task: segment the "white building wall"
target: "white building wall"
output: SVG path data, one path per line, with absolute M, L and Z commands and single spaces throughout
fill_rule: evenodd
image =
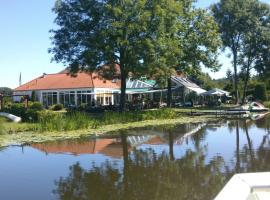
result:
M 20 102 L 22 97 L 28 95 L 31 99 L 32 93 L 32 91 L 17 91 L 13 92 L 13 95 L 21 95 L 19 96 L 14 96 L 13 99 L 14 102 Z

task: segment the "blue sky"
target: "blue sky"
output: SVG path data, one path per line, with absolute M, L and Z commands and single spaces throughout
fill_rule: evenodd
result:
M 19 83 L 19 74 L 22 73 L 22 82 L 24 83 L 33 79 L 34 78 L 39 76 L 43 73 L 55 73 L 60 71 L 65 67 L 61 64 L 55 63 L 56 62 L 51 63 L 51 55 L 47 53 L 51 45 L 49 30 L 55 27 L 53 21 L 55 17 L 51 10 L 54 5 L 55 0 L 29 0 L 25 1 L 19 0 L 1 0 L 0 13 L 0 25 L 1 29 L 0 34 L 0 87 L 6 86 L 13 88 L 17 87 Z M 230 60 L 225 55 L 221 55 L 220 61 L 223 65 L 222 70 L 217 73 L 209 73 L 216 78 L 222 77 L 225 72 L 230 65 Z M 211 4 L 217 2 L 217 0 L 198 0 L 198 7 L 207 7 Z

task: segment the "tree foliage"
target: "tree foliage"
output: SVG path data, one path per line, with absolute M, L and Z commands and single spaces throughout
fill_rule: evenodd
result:
M 12 95 L 13 91 L 11 88 L 5 87 L 0 87 L 0 94 L 7 95 Z
M 262 84 L 258 84 L 255 86 L 254 95 L 255 98 L 262 101 L 266 101 L 267 99 L 267 95 L 266 88 L 265 84 L 261 83 Z
M 269 5 L 262 3 L 257 0 L 222 0 L 219 2 L 212 6 L 212 10 L 217 23 L 218 23 L 224 48 L 229 48 L 231 51 L 233 56 L 234 78 L 234 87 L 237 104 L 239 96 L 238 75 L 239 66 L 241 66 L 244 77 L 243 102 L 246 96 L 247 84 L 250 78 L 250 73 L 252 68 L 255 68 L 259 71 L 266 71 L 267 55 L 269 55 L 269 46 L 270 42 L 266 40 L 269 39 L 269 22 L 270 12 Z
M 208 67 L 217 69 L 216 52 L 220 43 L 217 31 L 217 27 L 212 16 L 204 10 L 192 8 L 193 0 L 183 0 L 179 1 L 171 0 L 142 0 L 138 1 L 126 0 L 109 0 L 105 1 L 89 0 L 57 0 L 54 11 L 57 15 L 55 22 L 60 29 L 50 31 L 53 33 L 52 39 L 53 47 L 49 51 L 54 55 L 53 59 L 58 62 L 63 62 L 71 66 L 71 72 L 75 73 L 80 70 L 94 71 L 99 67 L 105 64 L 109 64 L 113 70 L 115 62 L 120 67 L 121 85 L 121 95 L 120 102 L 123 111 L 125 102 L 126 79 L 131 73 L 134 78 L 143 75 L 154 76 L 158 80 L 168 77 L 176 70 L 191 71 L 197 70 L 201 63 Z
M 122 111 L 124 109 L 125 101 L 126 79 L 130 73 L 134 76 L 142 74 L 146 72 L 149 65 L 145 65 L 151 60 L 156 57 L 156 52 L 164 46 L 169 46 L 166 44 L 171 44 L 172 48 L 176 45 L 175 37 L 169 37 L 167 36 L 178 31 L 178 26 L 177 19 L 183 7 L 183 3 L 178 1 L 168 0 L 149 1 L 145 0 L 135 1 L 126 0 L 122 1 L 116 0 L 101 1 L 93 0 L 57 0 L 54 11 L 57 15 L 55 22 L 60 28 L 57 30 L 52 30 L 53 36 L 52 38 L 54 47 L 49 50 L 54 54 L 54 59 L 58 62 L 64 62 L 70 65 L 72 73 L 81 70 L 86 70 L 93 71 L 104 64 L 108 64 L 113 68 L 115 63 L 119 64 L 121 79 L 121 95 L 120 102 Z M 172 51 L 172 57 L 177 57 Z

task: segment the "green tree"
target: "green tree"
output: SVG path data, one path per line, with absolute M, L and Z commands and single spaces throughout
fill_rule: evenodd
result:
M 0 87 L 0 94 L 7 95 L 12 95 L 13 91 L 13 90 L 7 87 Z
M 249 26 L 248 19 L 252 18 L 250 10 L 255 2 L 258 0 L 222 0 L 212 6 L 212 11 L 216 21 L 218 23 L 224 48 L 229 48 L 232 53 L 233 57 L 234 81 L 234 86 L 236 102 L 237 104 L 239 100 L 238 83 L 238 67 L 239 53 L 241 52 L 243 45 L 243 37 L 248 30 Z
M 63 62 L 71 66 L 71 72 L 75 73 L 81 70 L 93 71 L 104 64 L 108 64 L 113 72 L 114 64 L 118 64 L 120 68 L 121 86 L 120 108 L 123 112 L 125 106 L 126 80 L 131 73 L 133 77 L 139 76 L 147 72 L 149 66 L 153 67 L 153 61 L 160 59 L 158 63 L 162 63 L 162 58 L 156 57 L 158 51 L 164 51 L 163 47 L 171 46 L 173 50 L 171 52 L 171 58 L 177 57 L 175 51 L 176 39 L 176 33 L 179 29 L 178 20 L 182 9 L 184 5 L 183 1 L 165 0 L 158 0 L 154 1 L 144 0 L 137 1 L 125 0 L 120 1 L 118 0 L 102 1 L 92 0 L 58 0 L 53 10 L 57 15 L 55 22 L 60 28 L 56 30 L 52 30 L 53 35 L 52 40 L 53 47 L 49 51 L 54 54 L 53 59 L 58 62 Z
M 244 84 L 242 100 L 242 103 L 244 103 L 246 96 L 247 89 L 251 74 L 251 70 L 256 67 L 257 62 L 260 58 L 260 53 L 265 47 L 269 48 L 270 47 L 265 41 L 265 35 L 269 34 L 270 30 L 270 26 L 267 22 L 270 17 L 270 9 L 269 5 L 256 1 L 251 7 L 248 16 L 251 17 L 246 19 L 249 28 L 246 32 L 243 37 L 243 45 L 240 56 L 239 62 L 242 67 L 242 71 L 244 78 L 243 77 Z
M 266 87 L 264 83 L 260 83 L 262 84 L 258 84 L 255 86 L 254 95 L 255 98 L 258 99 L 262 101 L 266 101 L 267 99 Z
M 154 65 L 159 67 L 153 68 L 154 76 L 164 84 L 162 85 L 167 85 L 168 90 L 167 95 L 167 104 L 169 108 L 171 105 L 171 76 L 175 74 L 176 70 L 182 72 L 188 75 L 198 74 L 201 70 L 202 65 L 213 70 L 218 70 L 220 66 L 217 61 L 217 51 L 221 44 L 221 42 L 218 31 L 218 27 L 213 18 L 205 9 L 197 9 L 192 6 L 194 0 L 186 1 L 185 2 L 181 12 L 180 12 L 177 25 L 178 29 L 176 36 L 173 43 L 168 43 L 160 42 L 168 45 L 163 45 L 161 51 L 157 51 L 155 60 Z M 171 38 L 174 33 L 174 29 L 170 29 L 167 33 L 171 33 L 167 36 Z

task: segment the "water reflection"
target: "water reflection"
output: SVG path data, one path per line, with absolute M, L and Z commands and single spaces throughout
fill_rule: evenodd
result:
M 35 167 L 36 173 L 47 182 L 37 186 L 34 181 L 29 182 L 29 187 L 37 187 L 49 194 L 45 199 L 61 199 L 65 200 L 74 199 L 107 199 L 132 199 L 157 199 L 204 200 L 213 199 L 234 173 L 245 172 L 270 171 L 270 138 L 269 117 L 253 120 L 226 120 L 205 124 L 192 124 L 177 126 L 156 127 L 148 129 L 136 129 L 106 138 L 72 140 L 39 144 L 34 144 L 30 147 L 26 147 L 23 155 L 31 157 L 32 162 L 22 162 L 25 168 L 33 168 L 35 162 L 46 159 L 44 168 L 52 168 L 57 171 L 47 181 L 48 173 L 40 173 L 39 168 Z M 21 173 L 13 177 L 1 173 L 0 189 L 0 199 L 11 199 L 9 198 L 1 198 L 2 193 L 8 197 L 9 193 L 5 192 L 5 184 L 1 184 L 11 179 L 22 180 Z M 10 161 L 12 156 L 5 156 L 6 152 L 12 151 L 12 147 L 0 151 L 0 171 L 11 166 Z M 20 190 L 21 185 L 19 184 L 15 187 L 17 192 L 32 194 L 28 199 L 43 199 L 35 198 L 37 194 L 36 190 Z M 35 177 L 30 172 L 29 177 Z M 18 184 L 13 180 L 12 184 Z
M 53 192 L 61 199 L 150 199 L 209 199 L 223 184 L 226 178 L 221 171 L 226 165 L 221 157 L 215 157 L 210 163 L 206 163 L 205 157 L 206 149 L 199 147 L 196 152 L 191 150 L 187 151 L 184 156 L 180 159 L 173 161 L 173 149 L 170 147 L 170 155 L 164 153 L 156 154 L 154 150 L 150 148 L 143 150 L 134 150 L 131 156 L 128 152 L 126 136 L 122 134 L 123 154 L 123 158 L 124 162 L 123 173 L 109 162 L 104 163 L 99 167 L 92 165 L 91 170 L 86 170 L 81 167 L 79 162 L 71 167 L 69 176 L 56 181 L 56 190 Z
M 157 154 L 153 148 L 139 149 L 134 149 L 131 154 L 128 148 L 127 135 L 121 133 L 121 140 L 123 148 L 123 159 L 124 163 L 123 172 L 115 168 L 108 162 L 98 168 L 92 166 L 90 171 L 82 169 L 78 163 L 71 167 L 70 173 L 67 178 L 62 178 L 56 182 L 57 189 L 54 191 L 62 200 L 66 197 L 73 199 L 195 199 L 212 199 L 234 173 L 254 171 L 260 171 L 269 170 L 270 157 L 269 156 L 269 131 L 268 120 L 259 120 L 255 123 L 244 120 L 240 120 L 230 121 L 228 126 L 235 130 L 236 143 L 235 144 L 235 156 L 236 160 L 234 169 L 225 162 L 222 156 L 214 156 L 208 163 L 206 159 L 208 151 L 207 145 L 202 144 L 207 134 L 207 129 L 202 129 L 202 125 L 178 137 L 173 128 L 165 129 L 166 136 L 164 141 L 168 140 L 169 153 L 164 152 Z M 258 128 L 268 129 L 268 133 L 262 137 L 262 141 L 258 149 L 254 150 L 249 133 L 249 128 L 254 125 Z M 185 139 L 191 139 L 194 144 L 194 150 L 187 149 L 181 158 L 175 160 L 174 151 L 174 145 L 179 144 L 181 145 Z M 246 136 L 247 144 L 240 149 L 240 129 L 244 130 Z M 207 128 L 216 132 L 220 127 L 227 123 L 227 121 L 220 121 L 219 126 L 211 127 Z M 79 184 L 80 188 L 76 188 Z M 242 141 L 245 138 L 241 137 Z

